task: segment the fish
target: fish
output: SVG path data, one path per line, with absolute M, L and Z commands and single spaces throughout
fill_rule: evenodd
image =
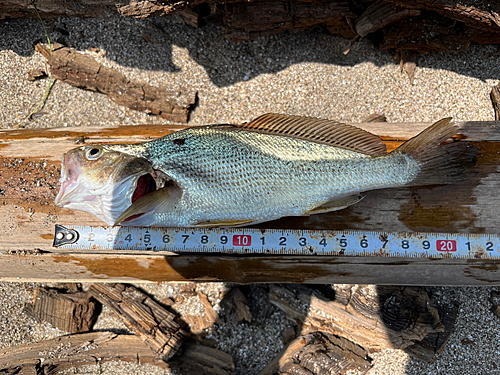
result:
M 466 143 L 449 140 L 459 129 L 450 118 L 441 119 L 388 154 L 380 137 L 356 127 L 329 120 L 268 113 L 242 125 L 223 124 L 190 127 L 147 142 L 131 144 L 90 144 L 73 149 L 63 155 L 59 192 L 54 200 L 57 206 L 91 213 L 108 225 L 172 227 L 218 227 L 241 226 L 260 223 L 288 216 L 305 216 L 340 210 L 362 201 L 365 192 L 378 189 L 413 186 L 451 184 L 469 178 L 477 157 L 477 149 Z

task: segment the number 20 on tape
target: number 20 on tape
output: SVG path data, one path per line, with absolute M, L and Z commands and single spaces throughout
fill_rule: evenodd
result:
M 456 252 L 457 250 L 457 245 L 455 240 L 438 240 L 437 239 L 436 244 L 437 251 L 450 252 Z

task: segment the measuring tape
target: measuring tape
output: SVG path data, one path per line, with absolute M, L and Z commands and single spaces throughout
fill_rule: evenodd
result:
M 500 258 L 500 235 L 488 234 L 415 233 L 404 232 L 306 230 L 257 229 L 251 228 L 165 228 L 111 227 L 77 226 L 69 227 L 56 225 L 53 247 L 67 249 L 156 251 L 208 253 L 288 255 L 315 255 L 397 257 L 461 258 L 471 259 L 478 258 Z

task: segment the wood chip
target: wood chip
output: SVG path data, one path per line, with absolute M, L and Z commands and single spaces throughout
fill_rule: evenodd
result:
M 252 315 L 249 307 L 247 304 L 247 300 L 240 287 L 235 287 L 225 296 L 221 303 L 221 306 L 224 310 L 227 320 L 235 324 L 243 321 L 252 322 Z
M 500 87 L 497 85 L 492 88 L 490 95 L 492 102 L 495 115 L 495 121 L 499 121 L 500 119 Z
M 162 87 L 154 87 L 144 83 L 131 81 L 123 74 L 113 69 L 104 66 L 93 59 L 74 50 L 66 47 L 54 48 L 51 55 L 43 45 L 39 44 L 35 48 L 46 57 L 53 78 L 61 80 L 73 86 L 80 87 L 94 91 L 98 91 L 107 95 L 115 102 L 135 110 L 142 111 L 158 115 L 174 122 L 186 123 L 190 111 L 195 103 L 197 94 L 195 90 L 181 88 L 173 90 Z
M 172 357 L 179 349 L 186 335 L 177 322 L 176 323 L 177 316 L 170 312 L 154 301 L 147 295 L 135 287 L 122 284 L 94 284 L 89 288 L 89 292 L 99 301 L 104 305 L 116 312 L 128 328 L 137 335 L 162 359 L 166 361 Z
M 46 72 L 41 69 L 33 69 L 29 71 L 27 78 L 27 80 L 31 81 L 35 81 L 35 80 L 47 77 L 47 76 Z
M 96 302 L 88 292 L 69 292 L 64 290 L 52 288 L 48 289 L 40 287 L 35 290 L 33 303 L 26 304 L 25 311 L 39 322 L 43 321 L 47 321 L 53 326 L 65 332 L 74 333 L 88 332 L 91 328 L 97 319 L 96 308 Z
M 400 55 L 400 63 L 401 71 L 405 70 L 407 73 L 411 84 L 413 85 L 414 83 L 414 74 L 417 62 L 418 57 L 418 53 L 414 51 L 410 51 L 406 52 L 401 50 Z
M 186 342 L 182 349 L 182 354 L 178 357 L 174 357 L 168 364 L 179 373 L 182 374 L 225 375 L 232 375 L 236 373 L 234 361 L 230 355 L 218 349 L 202 345 L 189 342 Z
M 387 122 L 387 119 L 385 115 L 384 114 L 374 113 L 375 114 L 371 114 L 362 120 L 361 122 L 365 123 L 376 122 Z
M 203 314 L 195 314 L 197 315 L 186 314 L 182 315 L 182 319 L 188 324 L 190 332 L 195 335 L 205 336 L 205 329 L 212 327 L 215 323 L 222 324 L 222 321 L 217 313 L 213 308 L 206 295 L 200 292 L 194 294 L 194 296 L 197 296 L 203 305 L 205 310 Z M 171 307 L 176 310 L 178 305 L 185 301 L 181 300 Z

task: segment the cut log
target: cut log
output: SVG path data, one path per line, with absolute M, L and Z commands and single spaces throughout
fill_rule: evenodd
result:
M 96 303 L 88 292 L 77 292 L 69 293 L 66 291 L 52 288 L 48 289 L 40 287 L 35 290 L 33 303 L 26 305 L 24 310 L 38 321 L 45 321 L 65 332 L 74 333 L 89 332 L 97 319 L 96 307 Z
M 109 284 L 94 284 L 89 288 L 89 292 L 101 303 L 117 313 L 128 328 L 142 339 L 162 360 L 167 361 L 178 351 L 186 335 L 179 325 L 176 321 L 177 317 L 172 313 L 168 311 L 145 294 L 133 286 L 126 286 L 122 284 L 113 285 Z
M 360 346 L 370 354 L 387 348 L 404 349 L 414 346 L 416 342 L 422 342 L 428 334 L 444 333 L 447 337 L 440 337 L 439 347 L 429 347 L 427 342 L 418 348 L 421 352 L 427 351 L 424 355 L 415 350 L 411 353 L 419 354 L 419 358 L 428 359 L 433 357 L 447 339 L 453 328 L 456 315 L 449 314 L 451 318 L 441 322 L 439 311 L 433 307 L 426 292 L 419 288 L 389 287 L 357 285 L 334 285 L 328 292 L 333 295 L 330 299 L 319 291 L 303 286 L 288 286 L 270 285 L 270 302 L 286 313 L 287 317 L 296 323 L 302 330 L 302 335 L 318 331 L 340 336 Z
M 94 127 L 0 130 L 0 214 L 3 219 L 0 223 L 0 281 L 88 281 L 103 280 L 116 282 L 149 281 L 223 281 L 243 283 L 261 282 L 356 283 L 422 285 L 500 285 L 500 272 L 497 261 L 493 259 L 456 260 L 419 258 L 395 258 L 268 256 L 253 257 L 205 255 L 182 255 L 125 252 L 117 250 L 107 254 L 76 249 L 71 251 L 53 248 L 54 224 L 69 225 L 103 225 L 100 221 L 86 213 L 55 207 L 53 201 L 59 188 L 61 154 L 83 143 L 122 143 L 139 142 L 158 137 L 183 128 L 182 126 L 148 126 Z M 500 223 L 500 196 L 494 192 L 500 190 L 500 175 L 497 170 L 500 163 L 500 122 L 461 122 L 461 140 L 470 142 L 481 149 L 478 159 L 476 177 L 450 186 L 422 187 L 369 191 L 363 201 L 342 211 L 306 217 L 285 218 L 260 225 L 265 228 L 407 231 L 499 233 Z M 382 136 L 390 151 L 431 124 L 429 123 L 363 123 L 355 125 Z
M 181 88 L 177 90 L 169 90 L 165 88 L 154 87 L 144 83 L 130 81 L 125 75 L 113 69 L 105 67 L 93 59 L 70 48 L 62 47 L 53 50 L 52 54 L 39 43 L 35 48 L 46 57 L 53 78 L 60 80 L 74 86 L 94 91 L 98 91 L 107 95 L 118 104 L 137 110 L 155 114 L 174 122 L 186 123 L 191 109 L 195 105 L 196 91 Z

